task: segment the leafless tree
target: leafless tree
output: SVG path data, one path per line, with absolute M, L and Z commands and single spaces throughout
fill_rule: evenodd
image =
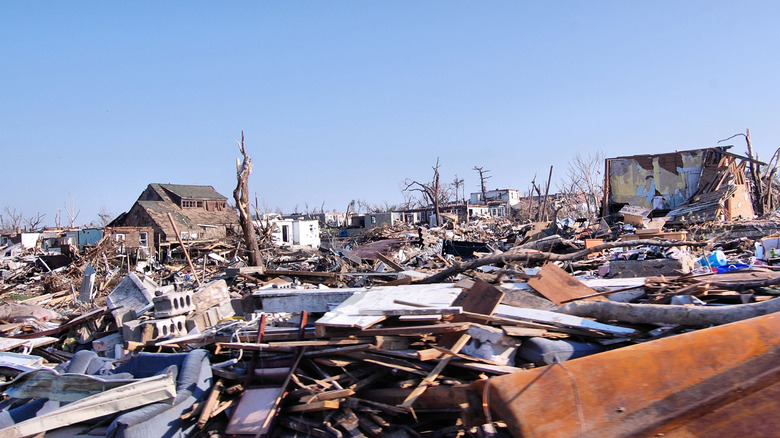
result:
M 579 153 L 569 162 L 566 174 L 566 183 L 563 184 L 564 187 L 568 186 L 570 193 L 579 195 L 585 203 L 588 217 L 591 218 L 598 216 L 599 206 L 603 197 L 603 176 L 602 171 L 604 164 L 604 159 L 603 152 L 600 150 L 589 155 L 584 156 Z
M 492 177 L 484 175 L 490 171 L 488 170 L 484 170 L 484 168 L 475 166 L 472 170 L 476 170 L 479 174 L 480 182 L 480 187 L 482 195 L 482 201 L 487 203 L 487 197 L 486 193 L 487 191 L 486 180 Z
M 438 226 L 442 224 L 440 209 L 440 205 L 443 195 L 443 191 L 440 182 L 440 175 L 439 171 L 440 163 L 438 157 L 436 163 L 432 168 L 434 172 L 432 181 L 428 183 L 421 183 L 415 180 L 409 179 L 405 180 L 405 188 L 402 190 L 407 192 L 414 191 L 420 192 L 429 205 L 433 206 Z
M 24 219 L 25 229 L 31 232 L 39 230 L 46 215 L 39 212 L 34 216 Z
M 16 208 L 12 209 L 7 206 L 4 208 L 5 214 L 2 218 L 2 229 L 13 229 L 15 230 L 21 228 L 23 218 L 23 214 L 15 209 Z
M 66 215 L 68 216 L 70 225 L 69 225 L 72 229 L 75 225 L 75 222 L 81 210 L 75 211 L 75 203 L 73 195 L 70 195 L 71 199 L 71 205 L 69 210 L 68 207 L 67 202 L 64 203 Z
M 239 150 L 243 157 L 243 161 L 237 160 L 237 185 L 233 192 L 233 196 L 236 202 L 236 207 L 239 213 L 239 217 L 243 232 L 248 253 L 250 266 L 262 266 L 262 259 L 257 241 L 256 231 L 249 210 L 249 201 L 248 178 L 252 170 L 253 165 L 250 157 L 246 152 L 244 142 L 244 132 L 242 131 L 240 144 L 238 142 Z
M 98 213 L 98 225 L 102 228 L 106 227 L 112 220 L 114 216 L 108 209 L 105 205 L 101 205 L 100 209 Z
M 464 179 L 460 178 L 459 179 L 457 173 L 452 184 L 454 188 L 455 192 L 455 201 L 457 202 L 462 200 L 465 201 L 465 194 Z M 463 196 L 461 199 L 459 196 L 462 188 L 463 190 Z

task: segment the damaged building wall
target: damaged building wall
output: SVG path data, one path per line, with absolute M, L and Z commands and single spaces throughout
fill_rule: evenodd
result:
M 651 209 L 669 209 L 677 207 L 691 197 L 697 191 L 702 166 L 707 149 L 694 150 L 654 155 L 641 155 L 606 159 L 605 200 L 606 204 L 605 214 L 615 213 L 623 205 L 633 205 Z

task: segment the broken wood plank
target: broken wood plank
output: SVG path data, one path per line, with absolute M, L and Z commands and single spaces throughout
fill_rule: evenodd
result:
M 211 417 L 213 411 L 217 406 L 219 397 L 224 389 L 224 385 L 222 380 L 218 380 L 212 388 L 206 401 L 203 405 L 201 412 L 196 425 L 197 429 L 202 429 Z
M 532 288 L 557 305 L 561 305 L 568 300 L 576 299 L 607 300 L 607 299 L 599 295 L 597 291 L 585 285 L 562 269 L 553 263 L 548 263 L 542 267 L 537 275 L 530 279 L 528 283 Z M 591 298 L 582 298 L 587 296 Z
M 405 270 L 403 266 L 401 266 L 398 264 L 393 260 L 383 254 L 379 253 L 376 254 L 377 259 L 384 263 L 386 265 L 394 271 L 397 272 L 401 272 Z
M 338 409 L 340 406 L 340 402 L 337 400 L 324 400 L 320 401 L 316 401 L 309 403 L 302 404 L 290 406 L 286 408 L 286 411 L 291 412 L 313 412 L 327 410 Z
M 413 390 L 400 406 L 404 408 L 410 408 L 418 397 L 437 379 L 439 375 L 449 363 L 452 360 L 453 356 L 447 356 L 439 362 L 435 368 L 424 378 L 418 387 Z M 458 353 L 466 344 L 471 338 L 471 336 L 467 334 L 462 334 L 461 336 L 451 349 L 452 352 Z
M 351 388 L 337 390 L 327 391 L 312 395 L 305 396 L 300 399 L 300 403 L 309 403 L 318 401 L 331 400 L 348 397 L 354 395 L 355 391 Z
M 521 327 L 517 326 L 504 325 L 500 327 L 504 330 L 504 333 L 510 336 L 523 337 L 540 337 L 544 336 L 548 331 L 544 329 L 532 328 Z
M 456 315 L 462 313 L 462 307 L 458 306 L 449 306 L 445 307 L 435 307 L 413 308 L 380 309 L 359 309 L 359 315 L 380 316 L 395 316 L 418 315 Z
M 402 327 L 393 327 L 366 329 L 359 331 L 362 336 L 378 336 L 382 335 L 386 336 L 395 335 L 414 335 L 439 334 L 449 332 L 460 332 L 468 330 L 470 322 L 460 322 L 458 323 L 445 323 L 425 325 L 421 325 Z

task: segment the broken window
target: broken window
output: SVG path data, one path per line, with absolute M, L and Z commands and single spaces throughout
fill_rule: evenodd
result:
M 140 232 L 139 235 L 139 247 L 143 248 L 148 247 L 148 237 L 147 232 Z
M 281 230 L 282 228 L 282 241 L 285 242 L 289 242 L 289 226 L 287 225 L 282 225 Z

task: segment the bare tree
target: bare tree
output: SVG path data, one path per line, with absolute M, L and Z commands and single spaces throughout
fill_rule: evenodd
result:
M 409 179 L 405 180 L 405 186 L 404 191 L 415 191 L 420 192 L 429 205 L 433 206 L 438 226 L 442 224 L 440 209 L 440 203 L 443 195 L 440 183 L 440 175 L 439 171 L 440 163 L 437 157 L 436 165 L 432 167 L 434 174 L 431 182 L 427 183 L 421 183 L 415 180 Z
M 105 228 L 112 220 L 114 216 L 108 209 L 105 205 L 101 205 L 98 214 L 98 224 L 101 228 Z
M 17 212 L 15 208 L 11 210 L 7 205 L 4 209 L 6 214 L 3 218 L 3 229 L 12 229 L 17 230 L 21 228 L 23 218 L 23 214 L 21 212 Z
M 484 170 L 484 168 L 475 166 L 472 170 L 476 170 L 479 174 L 480 182 L 480 187 L 482 195 L 482 201 L 486 203 L 487 201 L 487 197 L 486 193 L 487 191 L 486 180 L 492 177 L 490 176 L 485 176 L 486 173 L 491 172 L 488 170 Z
M 464 179 L 460 178 L 459 179 L 457 173 L 452 184 L 454 188 L 455 192 L 455 201 L 457 202 L 462 200 L 465 201 L 465 194 Z M 459 197 L 461 189 L 463 189 L 463 197 L 461 198 Z
M 46 215 L 39 212 L 34 216 L 24 219 L 25 229 L 30 232 L 39 230 Z
M 242 163 L 237 158 L 237 185 L 233 192 L 233 196 L 236 202 L 236 207 L 239 213 L 239 217 L 243 232 L 248 253 L 250 266 L 262 266 L 262 259 L 258 245 L 256 231 L 249 210 L 249 199 L 248 178 L 252 170 L 253 165 L 250 157 L 246 152 L 244 142 L 244 133 L 242 130 L 241 139 L 239 146 L 239 150 L 243 157 Z
M 603 153 L 601 150 L 586 156 L 577 153 L 572 161 L 569 162 L 566 175 L 569 184 L 570 190 L 576 191 L 580 198 L 585 202 L 587 213 L 589 218 L 593 218 L 597 216 L 603 195 L 603 177 L 601 169 L 603 169 L 604 159 Z
M 71 199 L 71 205 L 69 210 L 68 207 L 67 202 L 64 203 L 66 213 L 69 219 L 70 226 L 72 229 L 75 225 L 75 222 L 81 210 L 75 211 L 75 203 L 73 195 L 70 195 Z

